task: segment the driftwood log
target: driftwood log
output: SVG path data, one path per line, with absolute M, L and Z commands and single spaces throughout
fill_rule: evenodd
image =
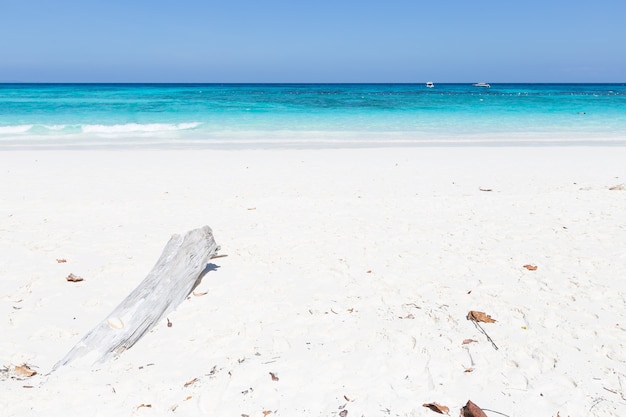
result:
M 167 314 L 172 311 L 193 291 L 209 268 L 208 262 L 219 249 L 208 226 L 187 232 L 184 236 L 173 235 L 165 247 L 162 254 L 149 274 L 104 320 L 88 333 L 54 366 L 53 371 L 79 358 L 90 361 L 89 366 L 100 363 L 120 354 L 131 347 L 145 334 L 150 330 Z

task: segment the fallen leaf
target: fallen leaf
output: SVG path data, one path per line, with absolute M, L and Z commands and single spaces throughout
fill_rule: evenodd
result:
M 142 408 L 150 408 L 153 406 L 150 404 L 140 404 L 137 408 L 137 409 Z
M 168 317 L 167 320 L 167 327 L 171 328 L 173 324 L 172 323 L 169 319 Z
M 16 365 L 14 369 L 15 373 L 21 377 L 31 377 L 37 374 L 36 370 L 31 369 L 28 364 L 25 364 L 21 365 Z
M 339 414 L 340 417 L 346 417 L 348 414 L 348 410 L 344 410 L 346 409 L 342 410 Z
M 366 273 L 368 273 L 368 274 L 373 272 L 371 271 L 373 270 L 367 270 Z
M 472 402 L 468 400 L 467 404 L 461 409 L 461 416 L 464 417 L 487 417 L 487 416 L 482 410 L 482 409 Z
M 472 339 L 464 339 L 462 343 L 463 345 L 472 343 L 477 342 L 479 341 Z
M 537 270 L 538 268 L 537 266 L 529 264 L 525 264 L 527 265 L 522 266 L 528 270 L 533 271 Z
M 84 280 L 82 277 L 74 275 L 73 273 L 70 273 L 66 278 L 67 281 L 70 282 L 79 282 Z
M 441 405 L 435 402 L 431 403 L 427 403 L 423 404 L 423 407 L 429 408 L 431 410 L 438 413 L 443 414 L 447 414 L 449 413 L 449 409 L 447 406 Z
M 193 384 L 198 381 L 198 378 L 193 378 L 193 379 L 189 381 L 184 384 L 184 387 L 187 387 Z
M 279 381 L 279 379 L 277 375 L 271 372 L 268 374 L 270 374 L 272 381 Z
M 266 416 L 272 413 L 272 411 L 269 411 L 265 410 L 267 411 L 263 411 L 263 415 Z
M 65 259 L 56 259 L 57 263 L 65 263 L 68 261 Z
M 463 371 L 466 373 L 470 373 L 474 371 L 474 369 L 472 368 L 467 368 Z
M 493 323 L 497 321 L 493 319 L 492 320 L 491 316 L 483 312 L 477 311 L 470 311 L 467 315 L 467 320 L 472 320 L 472 321 L 488 323 Z

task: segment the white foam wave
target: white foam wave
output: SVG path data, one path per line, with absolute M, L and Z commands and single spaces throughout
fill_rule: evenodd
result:
M 102 133 L 106 134 L 113 133 L 126 133 L 133 132 L 137 133 L 144 132 L 159 132 L 185 130 L 192 129 L 200 125 L 200 123 L 195 122 L 191 123 L 168 124 L 160 123 L 144 124 L 134 123 L 111 125 L 86 125 L 82 126 L 82 131 L 85 133 Z
M 54 131 L 58 131 L 66 129 L 68 125 L 42 125 L 45 129 Z
M 24 133 L 28 131 L 33 128 L 34 125 L 30 124 L 32 125 L 20 125 L 4 126 L 0 126 L 0 134 L 7 134 Z

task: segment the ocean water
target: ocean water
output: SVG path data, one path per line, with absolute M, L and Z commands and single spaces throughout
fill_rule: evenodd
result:
M 0 149 L 23 148 L 90 147 L 343 147 L 347 146 L 534 145 L 626 145 L 626 84 L 492 84 L 489 89 L 468 84 L 436 84 L 433 89 L 421 84 L 0 84 Z

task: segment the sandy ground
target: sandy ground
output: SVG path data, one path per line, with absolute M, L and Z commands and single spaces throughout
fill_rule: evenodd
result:
M 3 416 L 167 416 L 172 415 L 255 416 L 436 416 L 422 404 L 435 402 L 447 406 L 454 417 L 469 399 L 491 416 L 626 416 L 626 147 L 473 148 L 429 148 L 288 150 L 0 151 L 0 407 Z M 117 359 L 93 367 L 69 365 L 49 375 L 51 369 L 85 333 L 102 320 L 148 274 L 171 235 L 209 224 L 224 255 L 189 298 L 152 331 Z M 469 310 L 488 313 L 496 323 L 475 323 L 467 319 Z M 69 273 L 85 278 L 82 282 L 67 282 Z M 38 373 L 26 377 L 23 363 Z

